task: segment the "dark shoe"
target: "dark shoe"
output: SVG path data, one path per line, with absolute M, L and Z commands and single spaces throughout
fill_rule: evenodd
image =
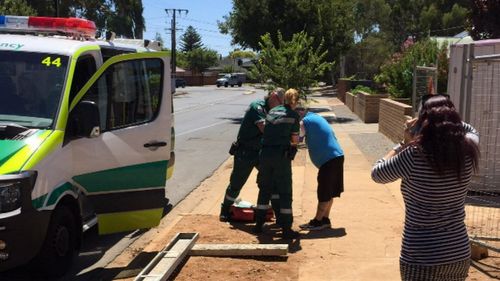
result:
M 219 221 L 222 222 L 230 222 L 230 215 L 220 214 L 219 217 Z
M 263 232 L 263 224 L 257 223 L 256 224 L 253 229 L 253 233 L 255 234 L 259 234 Z
M 300 233 L 291 229 L 292 228 L 287 228 L 289 229 L 283 229 L 282 238 L 285 239 L 296 239 L 300 237 Z
M 299 227 L 304 230 L 320 230 L 328 227 L 327 225 L 322 222 L 324 221 L 319 221 L 315 219 L 313 219 L 308 222 L 310 223 L 300 225 Z
M 221 210 L 219 217 L 219 221 L 224 222 L 230 222 L 231 218 L 231 214 L 230 211 L 226 210 L 226 208 L 222 207 Z
M 329 218 L 325 217 L 323 217 L 322 221 L 324 227 L 325 225 L 325 228 L 331 228 L 331 222 Z

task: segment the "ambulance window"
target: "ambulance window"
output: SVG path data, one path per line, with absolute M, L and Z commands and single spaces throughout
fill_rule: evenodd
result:
M 85 96 L 85 100 L 92 100 L 98 105 L 101 117 L 101 130 L 107 131 L 148 122 L 153 120 L 158 114 L 160 108 L 162 88 L 163 66 L 163 61 L 159 59 L 143 59 L 141 60 L 136 60 L 120 62 L 110 66 L 93 87 L 92 94 Z
M 112 48 L 108 48 L 101 46 L 101 52 L 103 59 L 104 62 L 108 60 L 110 58 L 117 55 L 131 53 L 135 53 L 136 51 L 132 49 L 122 49 Z
M 96 71 L 96 62 L 93 56 L 89 55 L 86 55 L 79 58 L 76 64 L 75 71 L 73 77 L 69 100 L 69 105 L 71 103 L 78 92 L 80 90 Z

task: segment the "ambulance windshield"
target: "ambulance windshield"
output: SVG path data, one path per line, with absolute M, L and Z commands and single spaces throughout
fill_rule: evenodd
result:
M 0 122 L 12 122 L 23 126 L 37 128 L 46 128 L 52 125 L 57 112 L 62 92 L 65 79 L 68 61 L 68 56 L 43 53 L 37 53 L 13 51 L 0 51 Z

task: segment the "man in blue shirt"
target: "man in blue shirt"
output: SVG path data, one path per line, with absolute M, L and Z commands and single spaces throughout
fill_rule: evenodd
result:
M 321 116 L 312 112 L 307 112 L 304 107 L 298 107 L 296 110 L 299 114 L 303 118 L 301 122 L 301 135 L 305 137 L 310 157 L 314 165 L 319 169 L 317 178 L 318 184 L 317 192 L 318 204 L 315 217 L 307 223 L 299 226 L 302 230 L 319 230 L 331 227 L 329 216 L 332 206 L 334 197 L 339 197 L 343 190 L 343 173 L 344 153 L 337 140 L 334 131 L 328 122 Z

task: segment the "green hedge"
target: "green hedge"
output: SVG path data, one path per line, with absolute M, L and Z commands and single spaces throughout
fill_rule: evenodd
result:
M 447 50 L 446 44 L 439 48 L 437 41 L 427 39 L 420 41 L 405 48 L 400 52 L 393 55 L 390 61 L 386 62 L 381 68 L 380 74 L 375 76 L 375 81 L 386 86 L 389 94 L 393 97 L 398 98 L 411 98 L 412 94 L 413 72 L 415 66 L 434 66 L 438 59 L 438 91 L 442 92 L 446 90 L 447 81 L 448 63 L 446 54 Z
M 363 92 L 370 94 L 374 94 L 375 92 L 374 90 L 369 87 L 361 85 L 357 85 L 351 92 L 353 94 L 357 94 L 362 91 Z

